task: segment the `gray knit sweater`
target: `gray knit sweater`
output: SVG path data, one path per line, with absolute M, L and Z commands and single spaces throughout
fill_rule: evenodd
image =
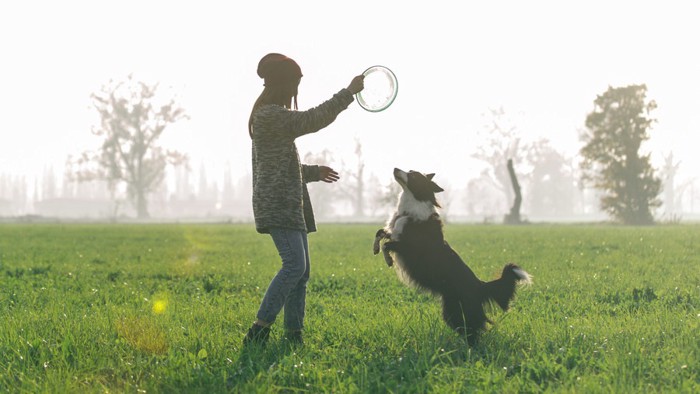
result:
M 346 109 L 353 100 L 352 93 L 346 89 L 342 89 L 329 100 L 314 108 L 304 111 L 295 111 L 276 105 L 266 105 L 259 108 L 253 115 L 252 165 L 253 171 L 253 207 L 256 229 L 259 233 L 269 233 L 270 228 L 279 227 L 311 232 L 316 231 L 316 227 L 310 200 L 305 183 L 320 180 L 319 167 L 301 164 L 294 139 L 303 135 L 319 131 L 334 121 L 339 113 Z

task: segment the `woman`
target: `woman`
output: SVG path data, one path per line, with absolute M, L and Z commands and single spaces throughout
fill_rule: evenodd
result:
M 327 166 L 301 165 L 295 142 L 297 137 L 316 132 L 329 125 L 353 100 L 353 96 L 364 88 L 362 75 L 353 78 L 349 86 L 336 93 L 332 98 L 315 108 L 305 111 L 297 111 L 297 95 L 302 73 L 297 63 L 289 57 L 274 52 L 263 57 L 259 62 L 257 72 L 264 81 L 264 89 L 254 104 L 249 120 L 248 128 L 252 143 L 253 189 L 253 206 L 256 229 L 259 233 L 270 234 L 282 260 L 282 267 L 269 285 L 256 316 L 256 320 L 244 338 L 244 344 L 267 342 L 271 325 L 284 307 L 284 325 L 287 340 L 302 344 L 302 333 L 305 311 L 305 297 L 310 268 L 307 234 L 316 230 L 312 208 L 305 183 L 316 181 L 332 183 L 339 179 L 338 173 Z

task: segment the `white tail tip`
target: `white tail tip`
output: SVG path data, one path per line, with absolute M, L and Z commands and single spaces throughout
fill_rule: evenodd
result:
M 518 283 L 527 285 L 531 285 L 533 283 L 532 276 L 528 273 L 525 271 L 519 268 L 514 268 L 513 271 L 516 275 L 518 278 Z

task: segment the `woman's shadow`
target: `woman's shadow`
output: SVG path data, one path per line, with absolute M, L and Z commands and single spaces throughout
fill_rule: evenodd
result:
M 271 339 L 267 344 L 254 344 L 242 345 L 238 357 L 231 365 L 231 371 L 226 383 L 227 389 L 231 390 L 249 381 L 253 380 L 262 372 L 267 371 L 286 357 L 302 349 L 302 346 L 291 343 L 285 339 L 275 340 Z

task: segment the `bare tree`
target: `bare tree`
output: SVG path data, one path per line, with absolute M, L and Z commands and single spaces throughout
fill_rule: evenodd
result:
M 509 175 L 514 194 L 514 201 L 509 213 L 505 215 L 504 220 L 504 224 L 521 224 L 522 222 L 520 214 L 520 210 L 522 202 L 521 188 L 514 170 L 513 163 L 512 159 L 508 159 L 507 164 L 507 168 Z
M 540 139 L 527 148 L 527 161 L 533 169 L 529 177 L 529 186 L 527 195 L 529 203 L 528 212 L 532 215 L 539 215 L 553 217 L 569 216 L 573 215 L 575 203 L 576 181 L 574 175 L 575 165 L 572 160 L 553 148 L 548 139 Z
M 514 196 L 509 173 L 507 167 L 507 161 L 513 158 L 517 164 L 520 160 L 518 154 L 521 140 L 516 131 L 517 129 L 510 119 L 507 120 L 505 110 L 501 107 L 497 109 L 489 109 L 489 117 L 483 131 L 487 134 L 486 138 L 488 142 L 479 146 L 473 157 L 483 161 L 491 166 L 489 175 L 493 177 L 495 183 L 503 194 L 507 206 L 513 200 Z
M 355 150 L 356 166 L 354 171 L 343 170 L 343 177 L 346 180 L 340 184 L 338 189 L 346 199 L 350 202 L 353 209 L 353 213 L 356 218 L 361 218 L 365 216 L 364 200 L 365 198 L 365 176 L 364 172 L 365 166 L 362 150 L 362 145 L 359 139 L 355 138 Z
M 42 176 L 41 185 L 41 200 L 52 199 L 58 197 L 58 185 L 53 166 L 47 166 L 49 167 L 44 167 Z
M 468 216 L 473 219 L 481 218 L 485 223 L 492 223 L 497 215 L 505 209 L 507 209 L 505 203 L 496 197 L 502 193 L 492 177 L 485 170 L 478 177 L 470 180 L 467 185 L 465 200 Z
M 380 189 L 376 192 L 375 197 L 376 204 L 380 207 L 386 208 L 388 213 L 392 211 L 392 208 L 395 208 L 398 203 L 398 198 L 402 190 L 400 185 L 396 182 L 392 180 L 388 185 Z
M 136 209 L 138 218 L 148 218 L 148 194 L 155 191 L 164 178 L 166 165 L 182 163 L 188 158 L 180 152 L 166 150 L 158 145 L 158 141 L 167 126 L 186 117 L 183 109 L 176 105 L 173 98 L 159 106 L 156 95 L 158 86 L 135 81 L 130 74 L 127 80 L 118 82 L 111 81 L 103 87 L 101 91 L 91 96 L 94 107 L 99 113 L 101 120 L 100 125 L 93 128 L 93 134 L 104 139 L 101 146 L 96 152 L 84 152 L 77 160 L 78 170 L 75 178 L 80 181 L 89 181 L 97 179 L 106 180 L 113 194 L 119 184 L 125 184 L 128 198 Z
M 312 182 L 307 184 L 310 198 L 312 202 L 314 213 L 316 217 L 322 220 L 334 216 L 334 205 L 339 198 L 337 184 L 329 185 L 322 182 Z M 341 171 L 337 168 L 335 168 L 333 155 L 330 150 L 326 149 L 316 154 L 309 152 L 304 156 L 303 163 L 313 165 L 325 165 L 333 168 L 337 171 Z M 341 176 L 340 183 L 344 181 Z
M 672 220 L 677 214 L 677 199 L 675 193 L 676 191 L 675 178 L 681 163 L 674 160 L 672 151 L 668 155 L 664 156 L 664 165 L 660 171 L 663 184 L 664 196 L 665 214 Z
M 224 178 L 222 192 L 221 210 L 223 213 L 230 214 L 233 212 L 233 206 L 235 203 L 235 194 L 236 190 L 233 183 L 233 177 L 230 163 L 227 162 L 224 171 Z
M 385 196 L 384 188 L 379 179 L 373 172 L 368 179 L 366 188 L 368 197 L 366 206 L 368 211 L 368 216 L 374 218 L 380 216 L 385 216 L 388 214 L 389 208 L 384 200 Z

